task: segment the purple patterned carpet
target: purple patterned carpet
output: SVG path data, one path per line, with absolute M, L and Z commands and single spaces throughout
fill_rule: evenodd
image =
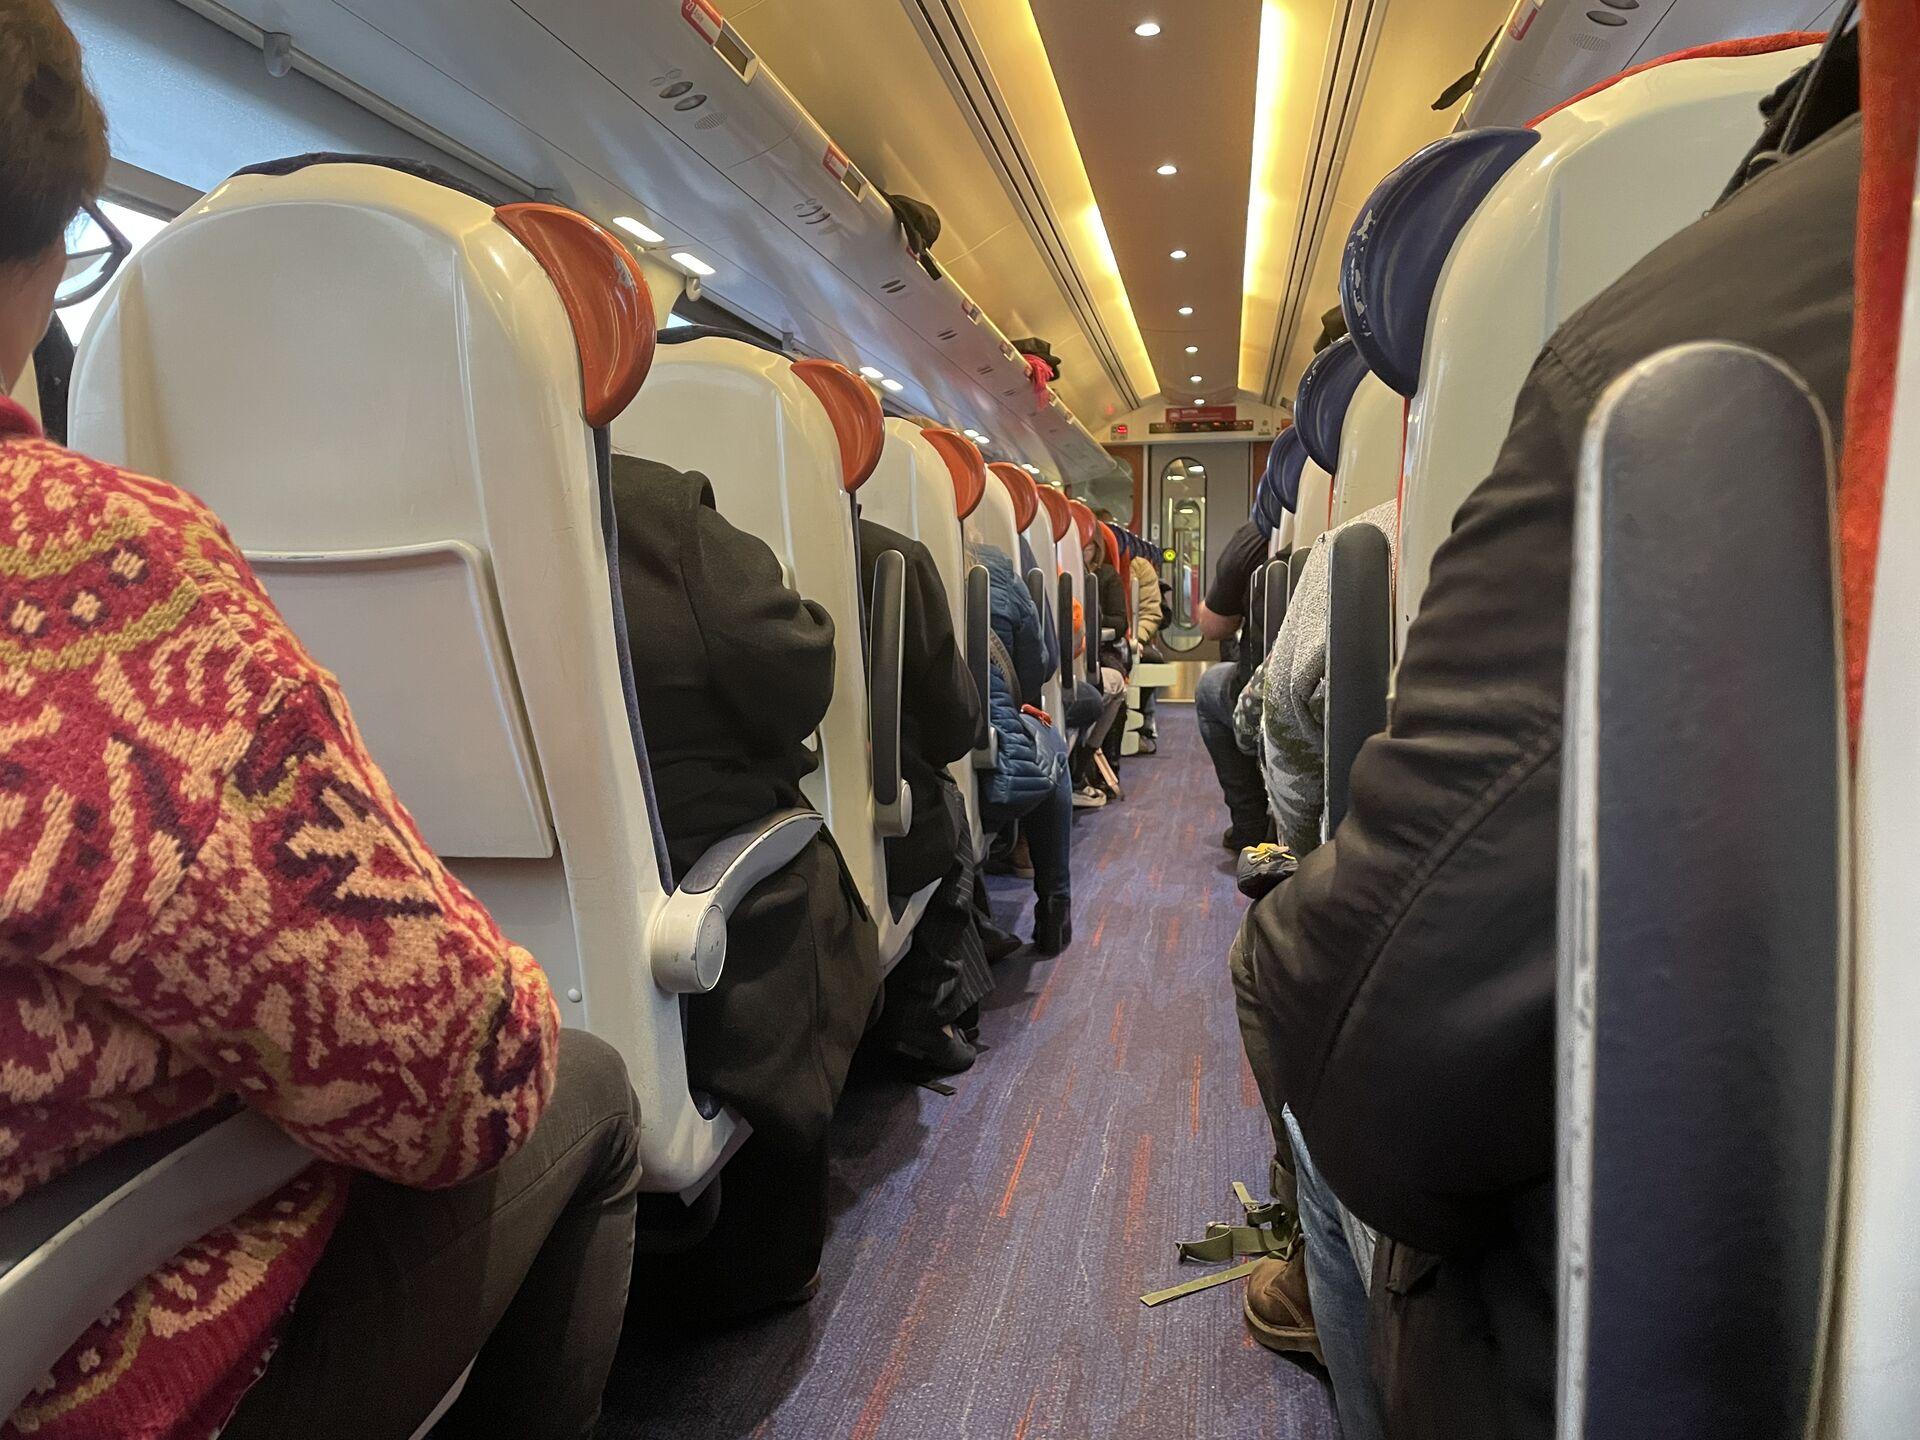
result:
M 599 1440 L 1335 1440 L 1329 1397 L 1320 1378 L 1251 1344 L 1241 1322 L 1235 1283 L 1147 1310 L 1138 1295 L 1204 1273 L 1176 1263 L 1173 1244 L 1232 1214 L 1231 1180 L 1261 1188 L 1271 1143 L 1238 1040 L 1224 956 L 1243 909 L 1217 838 L 1225 815 L 1189 706 L 1161 705 L 1161 754 L 1125 762 L 1126 802 L 1077 817 L 1074 851 L 1076 943 L 1052 963 L 1023 951 L 1001 966 L 983 1026 L 987 1052 L 950 1097 L 895 1082 L 856 1082 L 836 1116 L 833 1171 L 835 1216 L 818 1297 L 806 1308 L 684 1345 L 628 1348 L 613 1382 Z M 1030 934 L 1031 891 L 1022 881 L 994 881 L 1000 920 Z

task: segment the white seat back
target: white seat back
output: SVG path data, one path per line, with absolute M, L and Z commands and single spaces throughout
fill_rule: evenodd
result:
M 1405 409 L 1404 400 L 1375 376 L 1369 375 L 1355 391 L 1343 430 L 1340 467 L 1335 478 L 1332 507 L 1332 526 L 1336 527 L 1396 497 L 1400 481 Z
M 648 385 L 612 425 L 613 449 L 707 476 L 721 516 L 765 542 L 782 562 L 798 592 L 825 608 L 836 625 L 835 692 L 819 731 L 820 765 L 802 784 L 807 798 L 821 812 L 878 927 L 883 963 L 903 954 L 912 926 L 895 920 L 891 911 L 872 769 L 871 727 L 859 561 L 851 504 L 845 485 L 840 436 L 827 408 L 786 357 L 742 340 L 707 336 L 661 347 Z
M 968 565 L 954 477 L 943 454 L 918 425 L 896 417 L 886 422 L 886 441 L 879 466 L 860 492 L 861 513 L 874 521 L 920 541 L 932 554 L 944 586 L 954 632 L 964 654 L 968 621 L 966 599 Z M 957 761 L 949 768 L 961 793 L 976 847 L 981 838 L 976 775 L 971 755 Z
M 1355 258 L 1357 246 L 1377 258 L 1393 248 L 1378 238 L 1392 223 L 1459 227 L 1434 284 L 1405 286 L 1411 303 L 1430 295 L 1421 324 L 1402 333 L 1424 341 L 1418 360 L 1367 353 L 1370 367 L 1412 399 L 1407 426 L 1396 610 L 1397 639 L 1402 642 L 1422 598 L 1434 553 L 1449 532 L 1459 504 L 1490 472 L 1510 423 L 1517 395 L 1542 345 L 1566 318 L 1711 205 L 1760 131 L 1759 101 L 1814 53 L 1805 47 L 1747 57 L 1683 59 L 1631 75 L 1541 121 L 1531 142 L 1526 131 L 1461 132 L 1424 151 L 1383 182 L 1361 213 L 1343 271 L 1343 304 L 1351 313 L 1354 284 L 1373 261 Z M 1463 220 L 1391 192 L 1401 178 L 1447 184 L 1443 166 L 1427 164 L 1444 147 L 1495 144 L 1514 136 L 1508 167 Z
M 583 401 L 583 351 L 556 283 L 538 257 L 480 200 L 380 165 L 329 163 L 281 177 L 241 176 L 221 185 L 130 260 L 97 312 L 77 366 L 71 404 L 74 443 L 89 454 L 182 483 L 215 508 L 304 643 L 341 681 L 369 744 L 430 842 L 551 977 L 565 1023 L 598 1032 L 622 1052 L 647 1118 L 640 1142 L 649 1188 L 682 1191 L 719 1161 L 736 1127 L 727 1115 L 707 1119 L 688 1094 L 680 998 L 654 984 L 645 961 L 649 924 L 666 899 L 666 878 L 628 677 L 603 528 L 604 483 Z
M 1326 531 L 1333 497 L 1333 477 L 1309 457 L 1302 470 L 1295 516 L 1295 525 L 1292 546 L 1294 550 L 1308 549 Z
M 1048 627 L 1048 633 L 1057 639 L 1061 630 L 1059 611 L 1059 575 L 1058 541 L 1053 536 L 1053 523 L 1049 512 L 1043 504 L 1036 512 L 1033 520 L 1023 534 L 1032 552 L 1042 579 L 1042 623 Z M 1064 717 L 1064 704 L 1060 668 L 1056 667 L 1044 689 L 1041 707 L 1056 717 Z M 1064 664 L 1070 669 L 1071 656 L 1063 657 Z

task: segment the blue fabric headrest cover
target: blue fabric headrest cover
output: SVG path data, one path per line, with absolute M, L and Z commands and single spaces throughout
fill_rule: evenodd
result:
M 1344 420 L 1356 389 L 1369 370 L 1351 335 L 1328 346 L 1309 364 L 1300 381 L 1295 399 L 1295 425 L 1311 458 L 1329 473 L 1337 473 Z
M 1348 240 L 1342 261 L 1341 306 L 1359 354 L 1369 368 L 1399 394 L 1411 398 L 1417 391 L 1429 315 L 1438 281 L 1459 233 L 1501 178 L 1541 137 L 1532 129 L 1490 127 L 1454 133 L 1422 149 L 1384 178 L 1369 197 Z
M 1282 501 L 1285 510 L 1291 514 L 1297 510 L 1299 491 L 1304 468 L 1309 456 L 1297 424 L 1285 432 L 1274 448 L 1280 457 L 1278 475 Z

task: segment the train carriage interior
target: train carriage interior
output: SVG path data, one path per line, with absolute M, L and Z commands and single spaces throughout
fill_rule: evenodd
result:
M 1920 1433 L 1920 894 L 1909 880 L 1920 770 L 1920 403 L 1920 0 L 0 0 L 0 1440 L 1905 1440 Z

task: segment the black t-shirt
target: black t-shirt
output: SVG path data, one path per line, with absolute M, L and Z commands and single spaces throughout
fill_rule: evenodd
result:
M 1253 574 L 1268 558 L 1269 541 L 1256 523 L 1249 521 L 1236 531 L 1221 555 L 1205 603 L 1210 610 L 1221 616 L 1244 616 L 1249 590 Z

